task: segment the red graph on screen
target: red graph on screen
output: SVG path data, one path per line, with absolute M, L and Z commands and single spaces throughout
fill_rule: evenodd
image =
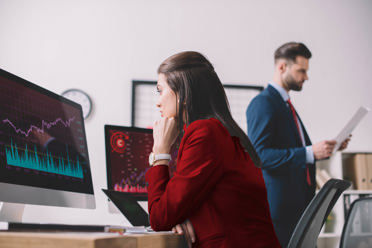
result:
M 9 124 L 14 130 L 17 134 L 21 134 L 25 136 L 26 137 L 28 137 L 33 130 L 35 130 L 40 133 L 44 133 L 45 130 L 57 125 L 59 123 L 60 123 L 65 127 L 70 127 L 71 123 L 74 121 L 75 117 L 73 117 L 65 121 L 61 118 L 57 118 L 57 119 L 51 122 L 48 122 L 44 120 L 42 120 L 41 125 L 41 127 L 39 127 L 35 125 L 30 125 L 30 127 L 26 130 L 22 130 L 21 128 L 17 128 L 9 119 L 5 119 L 1 122 Z
M 146 170 L 139 173 L 133 172 L 132 172 L 130 176 L 126 178 L 123 178 L 120 183 L 116 183 L 114 186 L 114 190 L 123 192 L 142 193 L 147 193 L 147 185 L 143 183 L 145 179 L 145 175 L 147 171 L 147 168 Z

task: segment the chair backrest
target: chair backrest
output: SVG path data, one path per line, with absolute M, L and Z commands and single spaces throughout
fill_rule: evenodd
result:
M 350 247 L 357 248 L 372 247 L 372 197 L 368 197 L 364 198 L 360 198 L 356 200 L 351 204 L 349 212 L 346 220 L 344 225 L 341 237 L 340 246 L 342 248 Z
M 325 221 L 332 209 L 338 199 L 344 190 L 350 187 L 351 183 L 347 181 L 339 179 L 329 179 L 314 197 L 307 207 L 304 211 L 299 221 L 298 222 L 287 247 L 290 248 L 312 248 L 316 247 L 317 240 L 321 229 Z

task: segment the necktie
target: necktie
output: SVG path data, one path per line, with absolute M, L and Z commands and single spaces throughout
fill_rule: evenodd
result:
M 289 98 L 287 101 L 287 102 L 291 110 L 297 129 L 300 139 L 302 140 L 300 128 L 299 123 L 299 121 L 297 117 L 296 112 Z M 310 174 L 309 170 L 309 166 L 307 164 L 306 166 L 306 179 L 309 186 L 311 186 Z
M 294 118 L 294 121 L 299 135 L 300 139 L 302 139 L 301 137 L 301 133 L 299 125 L 299 122 L 297 117 L 296 112 L 289 98 L 287 101 L 287 102 L 291 110 L 293 118 Z

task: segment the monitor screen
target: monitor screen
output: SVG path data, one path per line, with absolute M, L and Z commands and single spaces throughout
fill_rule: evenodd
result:
M 86 138 L 81 106 L 78 104 L 12 74 L 0 69 L 0 201 L 6 202 L 57 206 L 87 208 L 95 208 L 95 203 Z
M 153 133 L 152 129 L 125 126 L 105 125 L 105 136 L 106 158 L 107 177 L 108 189 L 123 192 L 129 193 L 134 197 L 138 196 L 138 200 L 143 200 L 145 195 L 147 198 L 147 183 L 145 180 L 145 174 L 150 167 L 149 164 L 149 154 L 151 153 L 153 145 Z M 177 149 L 171 149 L 171 160 L 169 164 L 169 171 L 171 178 L 176 168 Z
M 149 167 L 148 162 L 148 157 L 152 150 L 153 142 L 152 129 L 119 126 L 105 125 L 105 138 L 106 152 L 108 189 L 112 189 L 116 191 L 132 193 L 134 195 L 147 195 L 147 185 L 145 179 L 145 174 Z

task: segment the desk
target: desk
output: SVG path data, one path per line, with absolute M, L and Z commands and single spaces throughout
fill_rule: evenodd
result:
M 159 233 L 137 234 L 126 234 L 122 235 L 113 233 L 96 233 L 58 232 L 13 232 L 5 231 L 0 233 L 0 247 L 3 248 L 151 248 L 162 248 L 185 247 L 183 236 L 171 233 Z

